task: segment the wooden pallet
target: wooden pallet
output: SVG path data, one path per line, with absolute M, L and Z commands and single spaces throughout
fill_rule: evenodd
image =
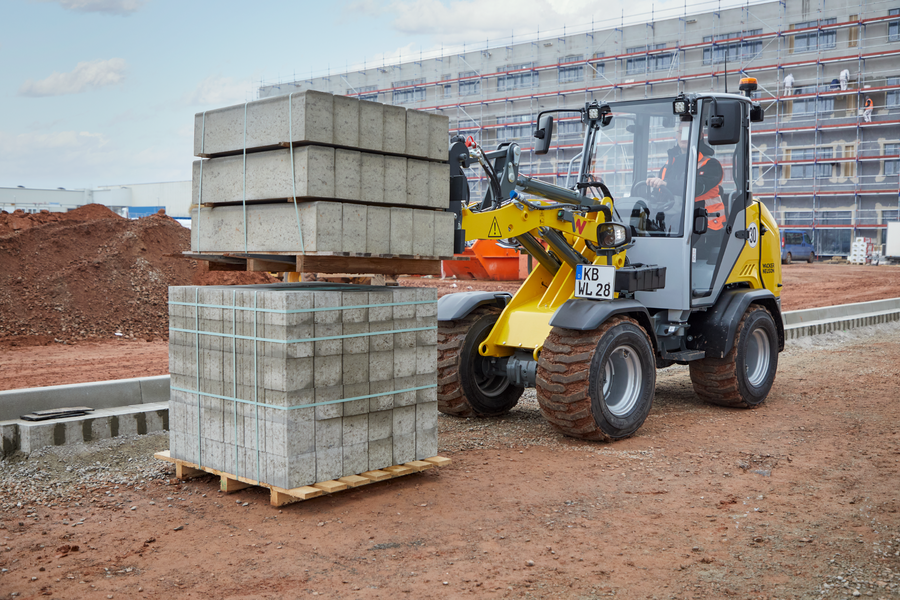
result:
M 319 482 L 312 485 L 289 489 L 282 488 L 248 478 L 233 475 L 208 467 L 202 467 L 184 460 L 172 458 L 168 450 L 154 454 L 155 458 L 176 464 L 176 478 L 184 480 L 210 474 L 220 476 L 220 490 L 229 493 L 254 486 L 267 488 L 271 491 L 270 502 L 272 506 L 281 506 L 291 503 L 301 501 L 336 492 L 414 473 L 437 467 L 445 466 L 451 463 L 450 459 L 439 456 L 392 466 L 379 470 L 368 471 L 360 474 L 347 476 L 334 480 Z
M 426 275 L 439 276 L 441 272 L 441 260 L 452 260 L 453 256 L 383 255 L 377 255 L 358 253 L 330 253 L 286 254 L 278 253 L 254 254 L 228 253 L 214 254 L 185 252 L 182 256 L 189 259 L 209 261 L 209 270 L 222 271 L 287 272 L 334 273 L 358 273 L 392 275 Z

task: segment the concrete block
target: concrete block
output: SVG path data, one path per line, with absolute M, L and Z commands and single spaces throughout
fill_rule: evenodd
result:
M 408 201 L 407 186 L 407 159 L 402 157 L 388 156 L 384 156 L 384 203 L 394 205 L 406 205 Z
M 311 407 L 287 411 L 287 428 L 288 432 L 287 445 L 287 454 L 291 457 L 302 455 L 307 455 L 315 452 L 316 445 L 315 426 L 316 428 L 315 413 L 315 408 Z
M 416 434 L 407 434 L 399 435 L 395 433 L 393 437 L 393 462 L 396 464 L 401 464 L 415 460 L 416 454 Z
M 389 412 L 394 406 L 394 379 L 386 379 L 388 380 L 375 381 L 369 382 L 370 395 L 372 395 L 369 401 L 369 412 L 373 413 L 381 411 Z
M 289 142 L 292 133 L 294 142 L 309 142 L 331 144 L 334 138 L 333 109 L 334 95 L 310 90 L 290 95 L 290 110 L 288 104 L 289 96 L 280 96 L 247 103 L 246 107 L 242 104 L 218 109 L 195 115 L 194 137 L 194 156 L 241 151 L 245 146 L 249 149 L 271 146 L 283 142 Z
M 344 335 L 354 335 L 359 337 L 350 337 L 342 339 L 343 345 L 343 355 L 362 354 L 366 354 L 369 350 L 370 336 L 362 335 L 370 332 L 369 322 L 363 322 L 361 323 L 344 323 L 342 329 Z
M 341 385 L 343 372 L 342 369 L 342 355 L 330 355 L 328 356 L 318 356 L 314 357 L 314 369 L 313 382 L 316 389 L 332 387 Z M 301 361 L 307 359 L 297 359 Z
M 395 379 L 398 378 L 415 376 L 417 367 L 417 348 L 400 349 L 396 347 L 393 352 L 393 375 Z
M 358 101 L 359 125 L 359 140 L 358 147 L 365 150 L 370 150 L 378 152 L 382 151 L 384 131 L 384 105 L 380 103 L 362 100 Z
M 369 206 L 367 212 L 366 241 L 366 251 L 374 255 L 390 254 L 390 235 L 391 209 L 386 207 Z
M 317 424 L 319 421 L 340 419 L 343 415 L 343 402 L 337 402 L 344 399 L 344 392 L 343 387 L 338 385 L 331 387 L 316 387 L 315 392 L 317 406 L 315 406 L 315 417 Z M 317 440 L 318 438 L 318 428 L 317 430 Z
M 406 155 L 424 158 L 428 156 L 429 146 L 430 114 L 425 112 L 414 110 L 406 110 Z
M 430 168 L 428 162 L 421 160 L 407 159 L 407 180 L 406 184 L 407 196 L 407 200 L 403 203 L 412 206 L 430 206 L 429 191 L 429 174 Z
M 382 469 L 395 464 L 393 460 L 393 437 L 371 441 L 368 444 L 368 459 L 369 457 L 368 469 L 373 470 Z
M 428 123 L 429 127 L 428 136 L 428 145 L 427 158 L 434 160 L 447 161 L 449 148 L 449 117 L 444 115 L 430 113 L 428 116 Z
M 413 246 L 413 234 L 412 230 L 413 224 L 412 209 L 391 207 L 390 248 L 390 253 L 398 255 L 411 255 Z
M 437 372 L 429 374 L 416 376 L 416 387 L 425 388 L 416 391 L 416 402 L 419 403 L 437 402 Z
M 406 109 L 399 106 L 387 105 L 383 105 L 383 125 L 382 150 L 384 152 L 398 154 L 406 154 L 406 137 L 407 133 L 406 118 Z
M 417 331 L 403 331 L 417 328 L 417 319 L 398 319 L 393 321 L 394 325 L 395 331 L 402 331 L 401 333 L 394 333 L 394 350 L 404 350 L 416 347 Z
M 382 204 L 385 200 L 384 192 L 385 184 L 385 156 L 363 152 L 361 155 L 361 179 L 360 200 L 365 202 Z
M 428 430 L 436 429 L 438 425 L 438 411 L 437 402 L 422 403 L 415 405 L 416 417 L 416 432 Z
M 420 346 L 416 348 L 416 375 L 422 375 L 429 374 L 437 372 L 437 345 L 432 346 Z
M 413 237 L 412 252 L 416 255 L 426 257 L 434 256 L 434 234 L 435 212 L 428 210 L 413 210 Z
M 335 155 L 334 178 L 335 182 L 334 197 L 345 200 L 356 201 L 361 200 L 361 152 L 353 150 L 335 149 Z
M 346 354 L 342 356 L 342 382 L 344 386 L 357 384 L 368 383 L 369 379 L 369 354 Z
M 289 488 L 299 487 L 312 484 L 317 482 L 316 461 L 316 453 L 307 453 L 290 457 L 288 464 L 288 470 Z
M 394 292 L 390 289 L 386 288 L 382 288 L 378 291 L 369 292 L 368 299 L 369 307 L 369 321 L 374 322 L 391 321 L 393 318 L 393 310 L 391 304 L 394 302 L 393 297 Z
M 428 164 L 428 206 L 439 209 L 446 210 L 449 206 L 449 181 L 450 173 L 448 164 L 432 162 Z M 447 151 L 445 148 L 445 156 Z
M 393 415 L 392 433 L 395 438 L 399 435 L 415 434 L 416 426 L 416 406 L 395 407 L 393 411 Z
M 316 455 L 316 482 L 333 480 L 343 476 L 343 448 L 338 447 L 325 450 L 317 450 Z
M 229 156 L 193 162 L 192 175 L 192 203 L 227 202 L 249 200 L 264 200 L 292 198 L 335 198 L 335 152 L 333 148 L 318 146 L 300 146 L 293 149 L 293 172 L 291 161 L 291 150 L 287 148 L 244 155 Z M 293 186 L 291 177 L 292 171 L 294 175 Z
M 367 243 L 368 207 L 364 205 L 343 203 L 342 222 L 342 247 L 344 252 L 364 253 L 368 252 Z
M 363 383 L 346 385 L 343 386 L 344 390 L 343 415 L 347 417 L 365 414 L 369 412 L 370 397 L 368 399 L 370 387 L 368 381 Z M 359 398 L 356 400 L 348 400 L 351 398 Z
M 346 476 L 359 474 L 369 470 L 368 442 L 364 442 L 359 444 L 345 444 L 343 447 L 342 465 L 343 469 L 342 474 Z
M 416 436 L 416 460 L 422 460 L 428 458 L 433 457 L 438 455 L 438 432 L 437 428 L 426 430 L 418 430 Z
M 341 95 L 334 95 L 333 101 L 334 137 L 332 142 L 336 145 L 354 148 L 359 147 L 360 137 L 360 113 L 359 100 Z
M 368 442 L 368 414 L 363 414 L 352 416 L 345 416 L 342 420 L 342 445 L 349 446 L 363 444 Z
M 368 413 L 368 442 L 390 438 L 392 434 L 393 417 L 392 410 L 383 410 Z
M 337 324 L 342 322 L 342 292 L 338 291 L 317 291 L 314 295 L 314 306 L 316 310 L 314 313 L 314 322 L 317 324 Z
M 392 379 L 394 371 L 394 350 L 382 351 L 371 352 L 367 355 L 369 360 L 369 366 L 368 370 L 370 383 Z M 373 323 L 369 326 L 374 326 L 377 324 Z
M 423 287 L 419 288 L 414 288 L 416 291 L 414 300 L 418 303 L 415 308 L 415 316 L 418 320 L 424 317 L 436 317 L 437 313 L 437 289 Z
M 405 407 L 416 405 L 417 394 L 414 388 L 417 388 L 416 379 L 413 375 L 408 377 L 394 378 L 394 388 L 396 391 L 394 394 L 394 408 Z
M 246 206 L 246 225 L 244 218 L 244 206 L 224 206 L 192 210 L 191 247 L 193 251 L 214 252 L 250 252 L 284 251 L 342 252 L 342 229 L 343 221 L 341 204 L 337 202 L 310 202 L 298 204 L 258 204 Z M 297 218 L 299 213 L 300 227 L 298 231 Z
M 334 419 L 324 419 L 320 421 L 316 421 L 316 453 L 333 448 L 340 448 L 343 443 L 342 439 L 343 429 L 342 419 L 338 418 Z
M 274 455 L 266 453 L 266 483 L 284 488 L 288 488 L 292 487 L 289 477 L 289 461 L 287 457 Z
M 319 386 L 316 382 L 316 375 L 320 369 L 327 369 L 323 361 L 323 366 L 316 365 L 318 358 L 274 358 L 264 357 L 257 359 L 257 364 L 262 363 L 262 386 L 269 390 L 284 392 L 307 389 Z M 321 377 L 325 377 L 327 373 L 323 372 Z M 245 381 L 251 378 L 245 376 Z
M 392 290 L 392 300 L 395 305 L 392 312 L 394 320 L 409 319 L 415 318 L 416 312 L 417 292 L 415 288 L 397 287 Z
M 449 212 L 436 212 L 435 217 L 434 240 L 434 256 L 448 257 L 452 256 L 454 248 L 455 215 Z
M 100 382 L 22 389 L 18 390 L 0 391 L 0 420 L 18 419 L 22 414 L 27 414 L 37 410 L 43 410 L 73 406 L 88 406 L 96 409 L 120 406 L 122 398 L 140 398 L 141 390 L 139 378 Z
M 339 322 L 334 323 L 319 323 L 314 326 L 315 338 L 314 356 L 317 358 L 326 356 L 339 355 L 343 353 L 343 339 L 339 336 L 343 336 L 343 324 Z

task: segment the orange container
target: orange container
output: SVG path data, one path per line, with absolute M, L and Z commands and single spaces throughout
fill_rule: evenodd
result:
M 501 281 L 513 281 L 522 279 L 520 265 L 526 257 L 521 255 L 515 250 L 498 246 L 494 240 L 476 240 L 472 246 L 466 248 L 464 252 L 456 255 L 456 260 L 442 262 L 442 272 L 444 277 L 455 276 L 459 279 L 488 280 Z

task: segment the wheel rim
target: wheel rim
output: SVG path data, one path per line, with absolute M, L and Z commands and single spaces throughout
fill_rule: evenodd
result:
M 491 373 L 491 365 L 489 360 L 482 357 L 480 360 L 476 358 L 477 363 L 474 372 L 474 381 L 479 391 L 484 395 L 488 397 L 496 397 L 500 395 L 509 387 L 510 383 L 508 377 L 496 375 Z
M 770 359 L 770 344 L 769 337 L 765 330 L 759 328 L 753 331 L 748 341 L 745 366 L 748 382 L 755 387 L 759 387 L 765 380 L 768 374 Z
M 632 411 L 641 395 L 642 368 L 637 350 L 627 345 L 623 345 L 615 348 L 610 354 L 606 362 L 603 395 L 607 408 L 612 415 L 622 417 Z

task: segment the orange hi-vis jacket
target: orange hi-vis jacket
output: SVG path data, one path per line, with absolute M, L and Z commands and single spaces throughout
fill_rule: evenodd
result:
M 865 101 L 865 105 L 864 105 L 866 109 L 872 109 L 874 105 L 874 104 L 871 98 L 869 98 Z
M 707 191 L 699 195 L 695 198 L 695 202 L 704 202 L 704 206 L 707 210 L 709 214 L 708 219 L 708 227 L 712 230 L 718 230 L 723 228 L 726 222 L 725 207 L 720 196 L 719 188 L 724 178 L 723 172 L 719 177 L 719 181 Z M 698 162 L 698 177 L 705 174 L 704 168 L 710 162 L 710 157 L 706 157 L 701 153 L 699 153 Z M 662 169 L 659 177 L 665 181 L 667 168 L 669 164 L 674 162 L 674 156 Z

